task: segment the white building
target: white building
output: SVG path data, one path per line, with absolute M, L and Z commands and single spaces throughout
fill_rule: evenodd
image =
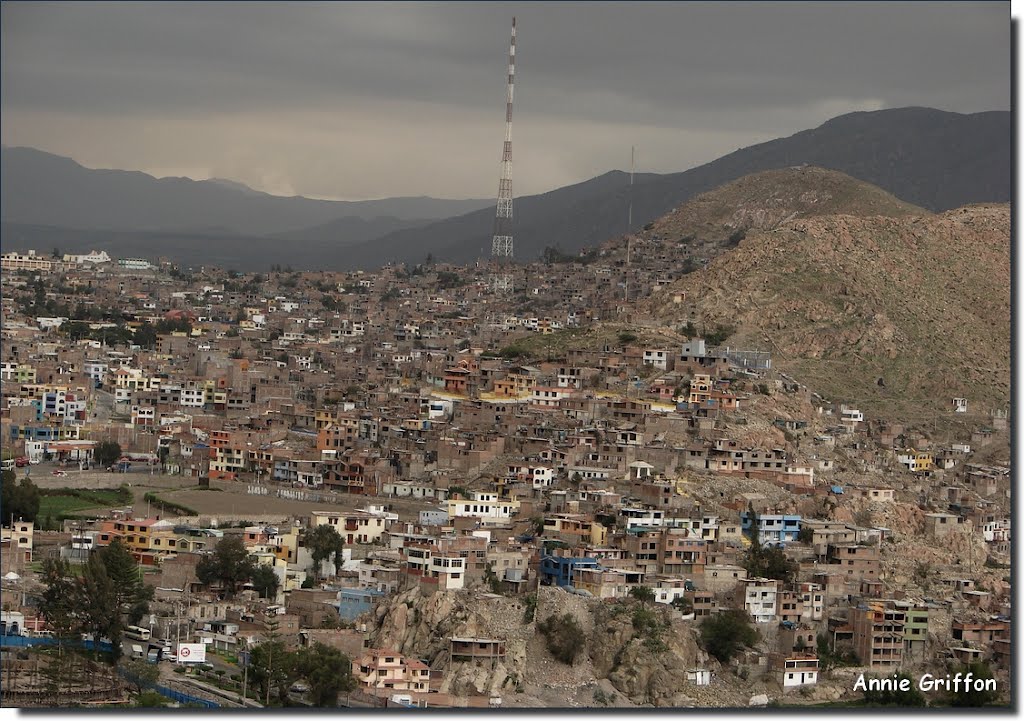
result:
M 22 270 L 49 272 L 52 268 L 52 261 L 41 256 L 37 256 L 35 250 L 29 250 L 26 255 L 16 252 L 11 252 L 0 255 L 0 269 L 16 271 Z
M 112 258 L 104 251 L 97 252 L 93 251 L 87 254 L 65 254 L 63 257 L 63 262 L 78 265 L 83 265 L 87 263 L 94 264 L 112 262 Z
M 505 523 L 518 512 L 520 505 L 519 501 L 499 499 L 497 494 L 476 492 L 471 494 L 472 499 L 448 499 L 447 508 L 449 520 L 459 517 L 476 517 L 486 524 L 490 523 L 495 524 Z
M 669 351 L 662 349 L 645 349 L 643 355 L 643 364 L 650 365 L 661 370 L 668 370 Z
M 554 483 L 555 477 L 555 468 L 544 466 L 518 465 L 508 465 L 508 476 L 513 479 L 523 480 L 530 483 L 532 488 L 537 489 L 550 487 Z
M 779 581 L 771 579 L 754 578 L 740 580 L 744 587 L 744 609 L 749 613 L 756 623 L 770 623 L 775 620 L 777 613 L 777 600 Z

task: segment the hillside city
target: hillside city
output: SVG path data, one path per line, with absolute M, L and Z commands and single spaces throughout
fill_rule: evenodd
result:
M 1009 700 L 1011 645 L 1009 396 L 961 393 L 931 397 L 928 414 L 903 415 L 842 388 L 834 372 L 827 391 L 790 368 L 769 327 L 757 342 L 702 310 L 704 290 L 685 285 L 749 242 L 739 230 L 708 246 L 688 242 L 655 223 L 597 247 L 570 254 L 549 246 L 539 260 L 506 266 L 512 291 L 495 293 L 490 261 L 459 266 L 434 260 L 349 272 L 182 267 L 168 258 L 115 258 L 100 250 L 78 255 L 42 249 L 2 254 L 3 631 L 21 640 L 3 655 L 3 705 L 103 705 L 138 702 L 225 707 L 307 706 L 491 708 L 932 705 L 1006 704 Z M 912 689 L 865 688 L 865 679 L 913 679 Z M 935 371 L 965 376 L 965 365 Z

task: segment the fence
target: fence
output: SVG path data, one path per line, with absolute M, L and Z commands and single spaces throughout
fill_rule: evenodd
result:
M 0 635 L 0 646 L 5 647 L 23 647 L 56 646 L 58 642 L 57 639 L 42 637 L 30 637 L 14 635 Z M 94 649 L 94 641 L 86 641 L 65 639 L 62 644 L 67 647 L 80 648 L 90 651 Z M 99 651 L 104 652 L 112 652 L 112 647 L 110 643 L 101 641 L 99 644 Z
M 154 683 L 144 681 L 140 681 L 137 677 L 119 668 L 118 673 L 127 680 L 131 682 L 153 690 L 162 695 L 170 699 L 179 703 L 199 706 L 210 709 L 220 707 L 218 703 L 201 698 Z
M 351 502 L 352 496 L 348 494 L 337 494 L 330 492 L 318 492 L 288 488 L 273 488 L 263 485 L 247 485 L 247 495 L 272 496 L 288 500 L 321 503 L 330 503 L 334 504 Z

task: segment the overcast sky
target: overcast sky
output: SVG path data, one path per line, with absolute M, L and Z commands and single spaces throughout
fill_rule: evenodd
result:
M 517 16 L 517 56 L 513 142 L 515 195 L 527 195 L 578 182 L 615 168 L 628 170 L 631 144 L 637 147 L 637 170 L 679 172 L 750 144 L 792 134 L 845 112 L 917 105 L 967 113 L 1010 108 L 1010 5 L 1004 2 L 934 3 L 412 3 L 4 3 L 0 7 L 2 42 L 0 141 L 70 156 L 86 166 L 141 170 L 159 176 L 224 177 L 276 194 L 352 199 L 407 195 L 488 198 L 497 192 L 503 134 L 507 50 L 512 16 Z

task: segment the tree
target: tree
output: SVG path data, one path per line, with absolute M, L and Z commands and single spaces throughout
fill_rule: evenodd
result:
M 279 585 L 279 580 L 277 575 L 271 567 L 264 565 L 259 565 L 254 572 L 251 579 L 254 588 L 262 598 L 272 599 L 276 596 Z
M 304 537 L 304 544 L 309 549 L 313 562 L 314 576 L 319 579 L 321 566 L 323 562 L 333 555 L 336 567 L 340 566 L 342 561 L 342 553 L 344 546 L 344 540 L 333 527 L 325 525 L 319 525 L 307 531 Z
M 136 707 L 143 708 L 160 708 L 169 705 L 169 699 L 158 692 L 152 691 L 144 691 L 137 696 L 136 701 Z
M 118 596 L 115 586 L 99 553 L 92 553 L 81 569 L 82 574 L 78 581 L 79 597 L 83 601 L 82 614 L 82 625 L 84 631 L 93 635 L 94 643 L 94 656 L 98 653 L 100 639 L 105 637 L 111 641 L 112 655 L 114 662 L 121 656 L 121 641 L 123 622 L 118 609 Z
M 710 333 L 706 332 L 704 336 L 707 345 L 712 346 L 717 346 L 724 342 L 734 331 L 733 327 L 718 325 L 716 330 Z
M 143 322 L 136 330 L 134 334 L 134 342 L 143 348 L 150 349 L 155 346 L 158 336 L 155 328 L 148 322 Z
M 702 645 L 710 654 L 723 663 L 728 663 L 742 648 L 752 646 L 758 640 L 758 633 L 752 626 L 748 615 L 745 611 L 732 609 L 707 617 L 702 623 L 700 629 Z
M 691 600 L 684 596 L 679 596 L 670 601 L 670 606 L 671 606 L 684 614 L 688 614 L 693 612 L 693 605 Z
M 218 582 L 222 583 L 228 598 L 234 597 L 241 585 L 252 578 L 257 569 L 255 560 L 250 556 L 240 536 L 233 536 L 222 539 L 217 545 L 213 553 L 201 559 L 196 568 L 197 578 L 206 585 Z
M 579 654 L 583 650 L 585 643 L 585 636 L 582 628 L 571 614 L 566 613 L 559 616 L 550 616 L 542 622 L 536 625 L 538 630 L 544 635 L 547 649 L 556 659 L 571 666 Z
M 275 693 L 277 704 L 283 704 L 287 699 L 287 693 L 294 680 L 296 654 L 288 651 L 282 641 L 274 639 L 264 641 L 251 650 L 249 674 L 253 683 L 259 690 L 260 697 L 269 701 L 271 693 Z
M 88 337 L 90 333 L 90 329 L 87 323 L 77 320 L 63 323 L 60 328 L 60 332 L 65 334 L 72 342 Z
M 998 699 L 998 693 L 994 690 L 977 690 L 973 682 L 968 689 L 960 692 L 950 692 L 948 701 L 951 707 L 980 707 L 992 704 Z M 968 674 L 972 674 L 975 681 L 995 678 L 988 664 L 979 661 L 965 665 L 959 665 L 952 670 L 952 674 L 961 673 L 963 679 Z
M 58 643 L 59 654 L 64 641 L 80 634 L 82 624 L 79 615 L 81 608 L 78 585 L 67 561 L 62 559 L 44 558 L 40 580 L 44 585 L 39 604 L 39 614 L 45 619 L 47 627 L 52 631 Z
M 639 601 L 644 607 L 655 602 L 655 593 L 653 589 L 647 586 L 635 586 L 629 589 L 629 596 Z
M 130 684 L 134 687 L 136 694 L 141 694 L 146 687 L 154 685 L 159 678 L 159 670 L 157 665 L 140 659 L 133 659 L 125 662 L 122 667 Z
M 779 580 L 788 583 L 793 577 L 797 569 L 797 565 L 787 557 L 781 548 L 774 546 L 758 546 L 756 551 L 752 546 L 748 551 L 744 564 L 750 577 L 756 577 Z
M 121 458 L 122 454 L 121 446 L 116 441 L 107 440 L 99 442 L 94 449 L 93 457 L 100 466 L 105 467 L 111 466 Z
M 351 660 L 339 650 L 318 642 L 313 647 L 302 650 L 298 655 L 296 666 L 297 673 L 308 682 L 310 696 L 315 707 L 336 707 L 339 693 L 354 690 L 356 684 L 351 672 Z
M 910 681 L 908 690 L 904 691 L 898 690 L 880 690 L 868 689 L 864 691 L 864 701 L 866 706 L 891 706 L 914 707 L 927 707 L 927 701 L 915 683 L 905 673 L 898 673 L 894 678 L 897 682 L 905 680 Z
M 777 546 L 765 546 L 760 543 L 757 518 L 755 514 L 751 526 L 752 530 L 751 535 L 752 544 L 744 557 L 743 565 L 751 578 L 761 578 L 774 579 L 789 583 L 798 569 L 797 564 L 789 559 L 781 548 Z
M 126 619 L 128 625 L 138 625 L 141 620 L 149 611 L 149 602 L 154 598 L 154 588 L 143 583 L 140 569 L 136 561 L 120 538 L 114 537 L 110 544 L 97 552 L 104 564 L 108 575 L 114 584 L 115 602 L 119 614 Z
M 9 522 L 12 517 L 31 522 L 36 522 L 40 504 L 40 491 L 30 479 L 26 476 L 16 483 L 16 472 L 9 470 L 4 470 L 2 478 L 2 484 L 0 484 L 0 505 L 5 521 Z

